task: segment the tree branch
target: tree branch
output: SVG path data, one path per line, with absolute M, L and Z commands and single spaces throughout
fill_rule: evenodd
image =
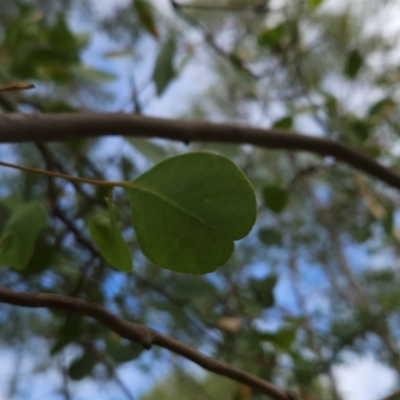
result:
M 32 294 L 17 292 L 4 288 L 0 288 L 0 302 L 24 307 L 37 308 L 47 308 L 58 309 L 77 313 L 86 316 L 92 317 L 122 337 L 137 343 L 149 350 L 155 344 L 182 356 L 187 359 L 192 361 L 207 370 L 234 380 L 249 386 L 254 389 L 269 396 L 275 400 L 295 400 L 293 394 L 282 390 L 270 383 L 262 379 L 235 368 L 227 364 L 204 355 L 196 350 L 174 339 L 152 329 L 148 327 L 125 320 L 113 314 L 96 304 L 87 302 L 80 299 L 69 297 L 65 297 L 57 295 L 40 293 Z
M 215 11 L 232 12 L 251 11 L 259 13 L 260 12 L 267 12 L 268 6 L 266 2 L 262 1 L 257 4 L 233 4 L 225 5 L 211 4 L 213 5 L 205 4 L 201 4 L 179 3 L 176 1 L 171 1 L 174 8 L 189 9 L 194 10 L 205 11 L 209 11 L 213 12 Z
M 388 168 L 381 165 L 371 158 L 343 144 L 329 139 L 303 135 L 296 132 L 290 132 L 273 129 L 264 129 L 232 124 L 217 124 L 205 122 L 174 120 L 140 116 L 131 114 L 115 113 L 116 114 L 100 113 L 53 114 L 30 114 L 8 113 L 0 116 L 0 143 L 67 141 L 72 139 L 122 135 L 129 137 L 155 137 L 181 141 L 187 144 L 194 141 L 205 142 L 218 142 L 242 144 L 249 144 L 272 149 L 283 149 L 295 151 L 306 151 L 325 156 L 329 155 L 383 181 L 400 190 L 400 175 Z
M 400 390 L 398 390 L 385 397 L 380 400 L 399 400 L 400 398 Z

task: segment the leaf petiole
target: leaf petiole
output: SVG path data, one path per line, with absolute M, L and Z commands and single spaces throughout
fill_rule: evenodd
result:
M 16 169 L 27 172 L 30 172 L 52 177 L 64 179 L 73 182 L 85 183 L 99 186 L 114 187 L 116 186 L 121 187 L 130 187 L 132 186 L 130 182 L 120 181 L 106 181 L 86 178 L 78 177 L 52 171 L 45 170 L 33 167 L 31 167 L 0 161 L 0 166 L 3 166 Z

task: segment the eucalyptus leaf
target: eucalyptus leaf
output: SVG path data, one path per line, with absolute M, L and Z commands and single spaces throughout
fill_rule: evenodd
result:
M 171 158 L 157 165 L 132 182 L 128 191 L 130 199 L 134 227 L 141 250 L 152 262 L 161 267 L 180 272 L 203 274 L 213 271 L 229 259 L 234 249 L 234 240 L 240 239 L 249 233 L 256 219 L 256 200 L 252 186 L 241 170 L 229 159 L 215 154 L 198 152 L 185 154 Z
M 107 217 L 100 215 L 94 216 L 90 222 L 89 229 L 92 237 L 99 249 L 102 255 L 108 263 L 117 269 L 126 272 L 132 271 L 132 259 L 127 245 L 118 226 L 118 221 L 120 217 L 117 207 L 108 199 L 108 206 L 109 216 Z
M 42 203 L 38 201 L 34 201 L 20 206 L 13 214 L 7 223 L 4 230 L 3 234 L 0 239 L 0 264 L 12 266 L 16 269 L 21 270 L 26 267 L 33 254 L 36 241 L 41 231 L 46 227 L 48 219 L 45 209 Z

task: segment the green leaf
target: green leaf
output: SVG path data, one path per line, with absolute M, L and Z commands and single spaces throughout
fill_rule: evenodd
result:
M 166 88 L 170 82 L 175 76 L 175 71 L 173 65 L 173 61 L 176 49 L 176 45 L 175 38 L 171 35 L 163 44 L 160 49 L 155 65 L 153 73 L 153 79 L 156 85 L 157 95 L 160 96 Z
M 393 230 L 394 222 L 394 210 L 392 206 L 386 206 L 385 209 L 385 214 L 382 220 L 382 225 L 387 235 L 391 235 Z
M 215 296 L 217 292 L 214 286 L 209 282 L 203 279 L 199 279 L 198 277 L 184 277 L 186 278 L 176 281 L 174 285 L 173 284 L 174 299 L 181 299 L 185 300 L 188 299 L 192 299 L 206 296 L 211 297 Z
M 268 308 L 273 306 L 275 302 L 274 299 L 274 294 L 273 292 L 279 278 L 275 275 L 270 275 L 263 279 L 259 280 L 251 279 L 249 283 L 253 294 L 255 299 L 264 307 L 262 308 Z
M 155 37 L 158 38 L 159 34 L 156 26 L 153 15 L 153 10 L 152 6 L 148 1 L 142 0 L 134 0 L 133 5 L 139 17 L 140 21 L 147 31 Z
M 118 226 L 119 211 L 115 205 L 108 199 L 108 203 L 109 217 L 98 215 L 94 216 L 90 222 L 89 229 L 92 237 L 106 261 L 115 268 L 125 272 L 129 272 L 132 271 L 132 259 L 127 245 Z
M 167 157 L 167 151 L 161 146 L 147 139 L 137 138 L 129 138 L 128 141 L 141 153 L 147 158 L 155 163 L 162 161 Z
M 90 374 L 94 367 L 96 363 L 96 359 L 94 354 L 90 352 L 85 352 L 82 356 L 74 360 L 71 364 L 68 370 L 68 374 L 72 380 L 80 380 Z
M 259 231 L 259 238 L 264 244 L 268 246 L 272 246 L 276 245 L 277 246 L 281 246 L 282 244 L 282 236 L 280 232 L 276 229 L 268 228 L 264 228 Z
M 139 244 L 144 254 L 156 265 L 171 270 L 196 274 L 204 274 L 215 270 L 229 259 L 234 249 L 234 242 L 248 234 L 256 219 L 256 201 L 254 191 L 246 177 L 233 162 L 222 156 L 200 152 L 185 154 L 171 158 L 157 165 L 134 181 L 128 191 L 130 198 L 133 222 Z
M 73 73 L 77 78 L 91 82 L 100 83 L 106 83 L 115 80 L 116 76 L 113 74 L 86 66 L 77 66 L 72 68 Z
M 57 54 L 64 60 L 68 62 L 73 60 L 79 62 L 78 43 L 73 33 L 69 29 L 64 17 L 61 13 L 59 13 L 56 20 L 55 24 L 51 28 L 48 33 L 49 37 L 49 43 L 51 47 L 57 50 Z
M 273 334 L 269 333 L 265 333 L 261 334 L 260 338 L 263 340 L 269 341 L 283 350 L 284 350 L 288 351 L 292 345 L 296 337 L 296 329 L 294 328 L 284 328 Z
M 357 49 L 355 49 L 348 53 L 345 64 L 344 70 L 344 74 L 348 76 L 350 78 L 355 78 L 356 76 L 363 64 L 363 58 Z
M 312 12 L 313 11 L 314 11 L 321 6 L 324 0 L 308 0 L 308 6 Z
M 369 116 L 372 122 L 376 123 L 385 118 L 387 118 L 396 106 L 396 104 L 390 97 L 386 97 L 372 105 L 369 110 Z
M 292 116 L 287 116 L 274 122 L 273 127 L 275 128 L 284 129 L 288 129 L 292 128 L 293 124 L 293 120 Z
M 352 122 L 351 123 L 351 127 L 357 138 L 363 142 L 369 137 L 371 130 L 371 126 L 368 122 L 361 120 L 356 120 Z
M 283 39 L 287 37 L 289 33 L 288 28 L 286 23 L 282 23 L 273 28 L 264 30 L 259 34 L 258 38 L 258 42 L 259 46 L 264 46 L 275 47 L 279 46 Z
M 47 226 L 47 215 L 44 207 L 42 203 L 38 201 L 33 201 L 18 208 L 13 214 L 7 223 L 0 241 L 0 264 L 9 265 L 16 269 L 21 270 L 25 268 L 33 254 L 36 241 L 40 233 Z
M 117 334 L 112 334 L 106 337 L 106 343 L 107 353 L 112 357 L 115 362 L 120 363 L 124 363 L 132 360 L 136 358 L 143 352 L 144 348 L 136 343 L 123 343 Z
M 276 213 L 281 213 L 286 207 L 288 203 L 289 199 L 289 192 L 285 189 L 277 185 L 269 185 L 264 188 L 262 192 L 265 206 L 267 207 Z

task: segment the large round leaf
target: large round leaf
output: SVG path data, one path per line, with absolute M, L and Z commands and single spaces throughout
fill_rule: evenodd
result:
M 256 219 L 256 201 L 254 192 L 248 180 L 235 164 L 225 157 L 208 153 L 190 153 L 169 159 L 159 164 L 132 182 L 129 191 L 133 220 L 138 242 L 144 254 L 153 262 L 161 267 L 172 270 L 197 274 L 204 274 L 212 271 L 226 262 L 232 254 L 234 247 L 233 241 L 241 238 L 248 234 Z

